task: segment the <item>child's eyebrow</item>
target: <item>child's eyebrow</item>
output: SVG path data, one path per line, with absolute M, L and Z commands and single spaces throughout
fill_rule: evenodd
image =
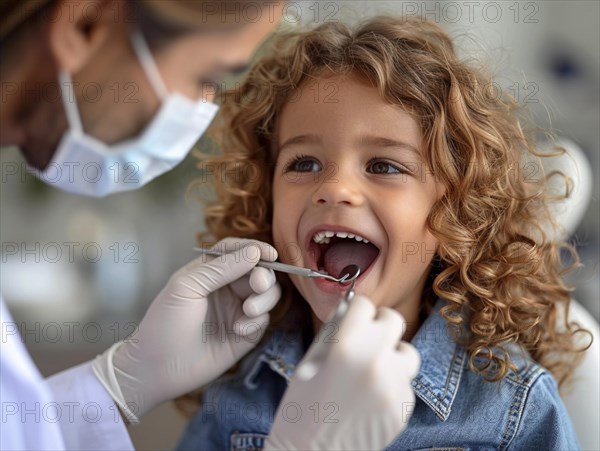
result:
M 403 141 L 380 136 L 370 135 L 363 135 L 358 140 L 358 144 L 361 146 L 380 148 L 392 148 L 405 149 L 415 154 L 418 158 L 422 157 L 421 152 L 414 146 Z M 296 145 L 317 145 L 322 143 L 322 139 L 319 135 L 311 134 L 303 134 L 301 135 L 297 135 L 284 141 L 279 147 L 279 152 L 283 152 L 284 148 Z
M 279 147 L 279 152 L 283 151 L 284 148 L 295 145 L 310 144 L 310 145 L 319 144 L 322 142 L 321 137 L 317 135 L 313 134 L 304 134 L 302 135 L 297 135 L 284 141 Z
M 359 139 L 359 143 L 364 146 L 374 147 L 381 148 L 400 148 L 408 150 L 413 153 L 418 157 L 421 158 L 421 152 L 414 146 L 405 142 L 385 137 L 370 135 L 364 135 Z

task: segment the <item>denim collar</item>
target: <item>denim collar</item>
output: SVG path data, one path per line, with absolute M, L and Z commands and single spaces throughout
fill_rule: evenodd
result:
M 415 393 L 423 402 L 429 406 L 442 421 L 446 421 L 450 414 L 468 356 L 465 348 L 457 344 L 453 339 L 446 320 L 438 312 L 446 303 L 443 299 L 438 299 L 432 312 L 419 329 L 411 341 L 412 345 L 418 350 L 421 358 L 421 368 L 412 383 Z
M 465 349 L 454 342 L 448 329 L 447 323 L 439 313 L 439 309 L 444 305 L 445 301 L 438 299 L 432 312 L 424 322 L 411 341 L 412 345 L 418 350 L 421 358 L 421 368 L 412 383 L 415 394 L 443 421 L 447 420 L 460 383 L 462 373 L 467 360 L 467 353 Z M 263 365 L 267 365 L 274 372 L 289 381 L 293 374 L 296 366 L 304 355 L 305 351 L 302 341 L 302 334 L 298 330 L 291 332 L 276 329 L 258 351 L 258 357 L 244 378 L 244 382 L 248 388 L 255 388 L 258 383 L 257 378 Z

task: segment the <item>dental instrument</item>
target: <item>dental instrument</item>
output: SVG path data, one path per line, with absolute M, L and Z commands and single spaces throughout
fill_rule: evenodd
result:
M 339 329 L 339 324 L 347 312 L 349 307 L 349 303 L 355 295 L 355 289 L 356 279 L 360 276 L 361 270 L 359 266 L 355 264 L 351 264 L 344 267 L 337 278 L 331 275 L 310 269 L 281 263 L 259 260 L 257 266 L 268 268 L 273 270 L 311 278 L 320 277 L 343 284 L 350 284 L 332 316 L 324 323 L 317 335 L 323 335 L 333 328 L 334 332 Z M 338 340 L 327 337 L 322 337 L 322 340 L 315 344 L 316 348 L 309 359 L 303 362 L 296 371 L 296 376 L 301 379 L 308 380 L 313 378 L 322 364 L 326 359 L 330 349 L 330 343 L 334 343 Z M 218 257 L 227 254 L 225 252 L 198 247 L 194 247 L 193 249 L 206 255 Z
M 360 266 L 352 264 L 344 267 L 340 274 L 346 273 L 346 275 L 355 274 L 346 281 L 351 281 L 351 285 L 346 292 L 333 315 L 324 323 L 319 332 L 319 335 L 330 334 L 331 327 L 335 333 L 339 328 L 339 324 L 349 308 L 349 302 L 354 297 L 356 280 L 360 274 Z M 295 373 L 297 377 L 304 380 L 308 380 L 313 378 L 322 364 L 326 359 L 330 349 L 330 343 L 336 343 L 338 339 L 332 339 L 329 336 L 325 337 L 318 337 L 317 343 L 312 346 L 318 346 L 312 353 L 310 357 L 299 366 Z
M 278 262 L 272 262 L 263 260 L 259 260 L 256 266 L 264 267 L 276 271 L 312 278 L 322 278 L 340 283 L 349 283 L 358 277 L 360 270 L 352 278 L 349 272 L 342 276 L 337 278 L 325 273 L 306 268 L 291 265 Z M 227 254 L 225 252 L 213 250 L 200 247 L 194 247 L 193 249 L 206 255 L 218 257 Z M 349 265 L 343 269 L 345 270 L 356 265 Z

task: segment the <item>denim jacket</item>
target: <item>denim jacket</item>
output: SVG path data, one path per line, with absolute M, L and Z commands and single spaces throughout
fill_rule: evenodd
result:
M 580 449 L 571 421 L 559 396 L 555 381 L 548 371 L 520 353 L 509 353 L 517 368 L 500 381 L 491 383 L 468 369 L 467 351 L 452 340 L 445 321 L 438 311 L 444 302 L 438 300 L 433 312 L 425 321 L 411 341 L 419 352 L 422 360 L 420 371 L 412 383 L 416 399 L 416 406 L 407 428 L 385 450 L 569 450 Z M 295 333 L 276 331 L 271 337 L 244 358 L 237 373 L 223 376 L 205 388 L 201 407 L 190 422 L 178 445 L 178 449 L 250 451 L 262 449 L 278 407 L 296 365 L 302 358 L 306 350 L 299 332 Z

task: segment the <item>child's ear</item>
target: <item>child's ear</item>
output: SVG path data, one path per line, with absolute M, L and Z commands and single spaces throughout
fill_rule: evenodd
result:
M 71 74 L 77 73 L 91 58 L 95 56 L 98 50 L 117 25 L 117 21 L 109 19 L 115 17 L 115 12 L 108 7 L 111 2 L 106 0 L 83 0 L 75 2 L 66 0 L 59 0 L 53 10 L 52 21 L 49 28 L 49 42 L 58 66 Z

